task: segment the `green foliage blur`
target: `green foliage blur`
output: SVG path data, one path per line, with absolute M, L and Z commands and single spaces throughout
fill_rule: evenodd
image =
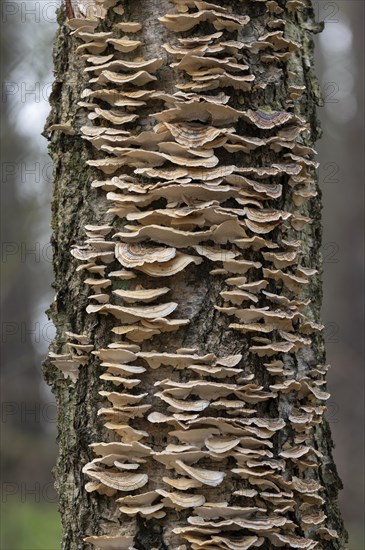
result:
M 1 506 L 1 527 L 0 546 L 1 550 L 58 550 L 60 547 L 61 535 L 61 526 L 57 508 L 57 504 L 28 502 L 20 502 L 14 499 L 9 501 Z

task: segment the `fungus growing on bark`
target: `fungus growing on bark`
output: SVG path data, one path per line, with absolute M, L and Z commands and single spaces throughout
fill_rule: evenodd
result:
M 141 30 L 142 29 L 142 25 L 140 23 L 136 22 L 121 22 L 116 24 L 116 27 L 124 32 L 131 33 L 135 33 Z
M 127 307 L 108 304 L 96 305 L 91 305 L 87 306 L 86 311 L 89 313 L 98 313 L 105 314 L 110 313 L 119 320 L 127 323 L 132 323 L 141 319 L 157 319 L 166 317 L 175 310 L 178 304 L 174 302 L 150 306 L 135 306 Z
M 113 536 L 105 535 L 100 536 L 92 536 L 84 538 L 84 541 L 95 546 L 99 550 L 135 550 L 133 543 L 133 536 L 125 536 L 117 535 Z
M 98 395 L 110 403 L 97 411 L 118 441 L 94 444 L 93 450 L 99 455 L 83 468 L 90 480 L 85 489 L 114 498 L 124 518 L 156 520 L 173 511 L 191 510 L 191 516 L 182 514 L 172 532 L 174 549 L 201 548 L 246 549 L 263 545 L 313 549 L 320 539 L 332 540 L 337 534 L 325 525 L 319 482 L 302 478 L 306 468 L 316 469 L 320 457 L 314 445 L 313 427 L 320 421 L 328 394 L 323 388 L 325 370 L 321 366 L 296 372 L 292 358 L 301 348 L 310 347 L 312 335 L 322 327 L 304 314 L 309 301 L 304 293 L 316 271 L 299 265 L 302 248 L 300 236 L 310 221 L 305 204 L 316 192 L 311 172 L 318 166 L 306 135 L 307 125 L 290 102 L 287 111 L 278 111 L 263 103 L 261 91 L 282 76 L 281 66 L 302 46 L 285 31 L 288 16 L 304 2 L 289 0 L 283 10 L 274 0 L 259 0 L 267 29 L 250 25 L 250 16 L 208 1 L 174 0 L 176 12 L 162 15 L 157 24 L 164 28 L 164 54 L 145 59 L 145 22 L 126 20 L 127 11 L 114 0 L 97 1 L 86 18 L 82 12 L 68 22 L 73 38 L 84 43 L 77 47 L 89 81 L 78 105 L 90 124 L 81 128 L 81 136 L 98 153 L 86 162 L 102 174 L 90 184 L 100 203 L 99 224 L 86 224 L 86 240 L 72 248 L 72 257 L 84 263 L 77 270 L 91 289 L 86 313 L 115 317 L 119 323 L 109 329 L 115 341 L 95 350 L 86 336 L 69 333 L 68 353 L 51 354 L 52 362 L 76 383 L 79 366 L 87 364 L 91 350 L 104 369 Z M 212 303 L 205 322 L 228 323 L 222 344 L 227 355 L 219 358 L 214 340 L 202 340 L 199 349 L 188 340 L 195 328 L 200 335 L 199 299 Z M 87 537 L 84 541 L 104 549 L 133 549 L 134 536 L 118 534 L 113 523 L 109 535 Z M 198 298 L 189 292 L 189 276 L 201 263 L 212 282 L 210 294 Z M 293 73 L 286 91 L 291 102 L 300 98 L 305 88 Z M 165 88 L 156 71 L 177 73 L 175 90 Z M 252 369 L 252 361 L 264 369 L 259 381 Z M 265 402 L 278 404 L 269 408 L 271 418 L 262 416 Z M 159 467 L 155 480 L 147 477 L 153 466 Z M 238 490 L 228 490 L 232 478 L 240 483 Z M 155 278 L 172 277 L 168 288 Z M 110 7 L 115 12 L 106 26 L 104 20 Z M 171 471 L 171 477 L 158 477 L 164 467 Z M 183 319 L 170 318 L 180 306 Z M 171 339 L 158 340 L 164 332 L 172 332 Z M 69 131 L 62 123 L 49 129 Z M 241 505 L 241 499 L 251 499 L 250 506 Z M 254 109 L 243 109 L 247 98 Z M 232 330 L 244 336 L 232 340 Z M 219 288 L 212 277 L 223 278 Z M 168 292 L 174 301 L 162 302 Z M 192 320 L 192 331 L 183 332 Z M 253 74 L 258 65 L 263 74 Z M 252 100 L 251 89 L 260 99 Z M 127 533 L 136 530 L 129 523 Z

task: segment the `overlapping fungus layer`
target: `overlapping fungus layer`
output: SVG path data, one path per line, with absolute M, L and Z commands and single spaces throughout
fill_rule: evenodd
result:
M 85 541 L 105 550 L 134 548 L 138 516 L 147 521 L 169 516 L 163 536 L 168 549 L 242 550 L 255 547 L 320 548 L 323 541 L 338 537 L 327 524 L 318 470 L 322 454 L 317 450 L 312 430 L 321 420 L 329 394 L 323 389 L 326 367 L 316 364 L 300 370 L 296 358 L 310 349 L 313 334 L 322 329 L 313 319 L 306 291 L 316 270 L 303 264 L 301 233 L 309 222 L 305 203 L 316 196 L 314 150 L 306 144 L 307 123 L 292 108 L 306 89 L 290 70 L 285 113 L 273 111 L 265 105 L 255 110 L 245 108 L 246 99 L 272 85 L 301 44 L 285 36 L 285 23 L 294 11 L 306 7 L 302 1 L 290 0 L 284 10 L 274 0 L 243 1 L 240 15 L 229 10 L 229 2 L 212 3 L 189 0 L 173 0 L 170 11 L 157 21 L 168 41 L 161 47 L 161 57 L 148 57 L 149 46 L 143 43 L 143 23 L 128 20 L 129 1 L 94 0 L 94 9 L 68 21 L 90 78 L 79 105 L 88 112 L 89 124 L 82 127 L 82 137 L 94 146 L 95 156 L 87 162 L 101 174 L 89 191 L 106 197 L 109 209 L 99 224 L 85 226 L 86 240 L 71 252 L 80 261 L 90 293 L 89 315 L 108 315 L 114 322 L 108 348 L 93 350 L 86 336 L 71 334 L 71 352 L 52 359 L 75 383 L 79 366 L 87 363 L 89 352 L 97 356 L 103 369 L 100 416 L 109 432 L 108 442 L 91 445 L 95 458 L 82 469 L 88 480 L 85 490 L 109 496 L 118 506 L 102 536 L 98 528 Z M 170 298 L 178 273 L 202 269 L 207 264 L 212 280 L 222 280 L 216 311 L 248 353 L 216 354 L 207 349 L 169 347 L 189 326 L 189 315 L 181 315 L 182 304 Z M 244 14 L 253 4 L 260 9 L 267 30 L 256 38 L 248 15 Z M 175 89 L 162 89 L 168 71 L 174 76 Z M 100 30 L 107 13 L 112 14 L 112 31 Z

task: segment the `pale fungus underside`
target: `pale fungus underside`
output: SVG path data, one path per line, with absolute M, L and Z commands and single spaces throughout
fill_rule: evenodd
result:
M 100 173 L 91 186 L 94 193 L 104 194 L 110 208 L 98 225 L 85 225 L 85 241 L 71 250 L 91 290 L 87 314 L 108 316 L 113 321 L 108 348 L 96 349 L 87 336 L 68 333 L 68 352 L 52 355 L 51 360 L 73 384 L 93 353 L 102 366 L 99 415 L 109 432 L 107 442 L 91 445 L 96 458 L 80 467 L 88 480 L 85 489 L 115 500 L 118 514 L 103 524 L 102 535 L 98 525 L 90 526 L 86 542 L 106 550 L 134 549 L 138 515 L 148 520 L 174 515 L 163 535 L 166 547 L 176 550 L 215 549 L 240 550 L 259 547 L 322 548 L 322 543 L 338 536 L 326 521 L 322 488 L 316 473 L 321 459 L 312 431 L 321 421 L 329 394 L 324 390 L 326 366 L 315 364 L 305 371 L 296 369 L 296 354 L 304 353 L 322 326 L 312 318 L 308 299 L 301 297 L 317 270 L 302 265 L 301 232 L 310 221 L 304 207 L 316 194 L 314 150 L 307 144 L 308 123 L 294 112 L 294 104 L 306 90 L 292 73 L 284 112 L 230 106 L 230 92 L 241 95 L 243 104 L 278 77 L 301 44 L 285 35 L 285 23 L 294 11 L 305 8 L 305 2 L 290 0 L 283 9 L 276 1 L 250 0 L 264 6 L 265 33 L 255 37 L 244 32 L 250 21 L 243 2 L 239 14 L 229 9 L 229 2 L 212 3 L 186 0 L 173 0 L 170 11 L 158 20 L 168 38 L 159 58 L 149 58 L 149 49 L 140 36 L 144 24 L 128 20 L 120 0 L 95 0 L 66 23 L 79 41 L 78 52 L 85 61 L 85 72 L 89 80 L 78 105 L 86 110 L 89 124 L 81 128 L 82 137 L 92 145 L 96 155 L 87 162 Z M 221 356 L 206 349 L 173 347 L 181 330 L 191 322 L 188 314 L 179 319 L 179 293 L 174 291 L 175 275 L 198 269 L 206 264 L 210 278 L 221 277 L 220 303 L 209 305 L 248 351 Z M 159 70 L 171 71 L 176 79 L 175 91 L 162 89 Z M 268 69 L 264 74 L 253 74 L 250 63 L 251 55 Z M 107 13 L 112 13 L 112 32 L 102 31 Z M 147 429 L 158 424 L 162 437 L 150 436 Z M 49 129 L 71 133 L 73 129 L 61 124 Z M 270 152 L 278 153 L 281 161 L 270 163 Z M 274 405 L 286 394 L 285 408 Z M 158 338 L 172 332 L 175 339 Z

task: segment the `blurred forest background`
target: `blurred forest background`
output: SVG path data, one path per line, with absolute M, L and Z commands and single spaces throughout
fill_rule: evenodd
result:
M 61 529 L 57 511 L 57 496 L 53 487 L 52 469 L 57 455 L 55 408 L 52 394 L 43 381 L 40 366 L 55 331 L 44 313 L 53 298 L 50 238 L 50 205 L 52 186 L 52 167 L 47 152 L 47 144 L 41 133 L 49 110 L 48 101 L 52 80 L 52 44 L 57 27 L 56 10 L 62 0 L 1 0 L 1 134 L 2 142 L 1 171 L 1 211 L 2 233 L 1 256 L 2 285 L 1 304 L 1 473 L 2 485 L 1 508 L 1 550 L 57 550 L 60 546 Z M 363 205 L 364 163 L 363 108 L 364 2 L 360 0 L 320 1 L 314 1 L 318 20 L 325 20 L 325 30 L 317 39 L 317 71 L 324 98 L 324 106 L 319 110 L 324 136 L 318 144 L 320 165 L 319 176 L 324 199 L 324 298 L 322 318 L 326 326 L 328 360 L 332 366 L 328 379 L 331 397 L 328 414 L 335 443 L 335 458 L 344 486 L 341 496 L 342 509 L 350 535 L 349 550 L 363 550 L 365 543 L 363 533 L 364 396 L 363 333 Z

